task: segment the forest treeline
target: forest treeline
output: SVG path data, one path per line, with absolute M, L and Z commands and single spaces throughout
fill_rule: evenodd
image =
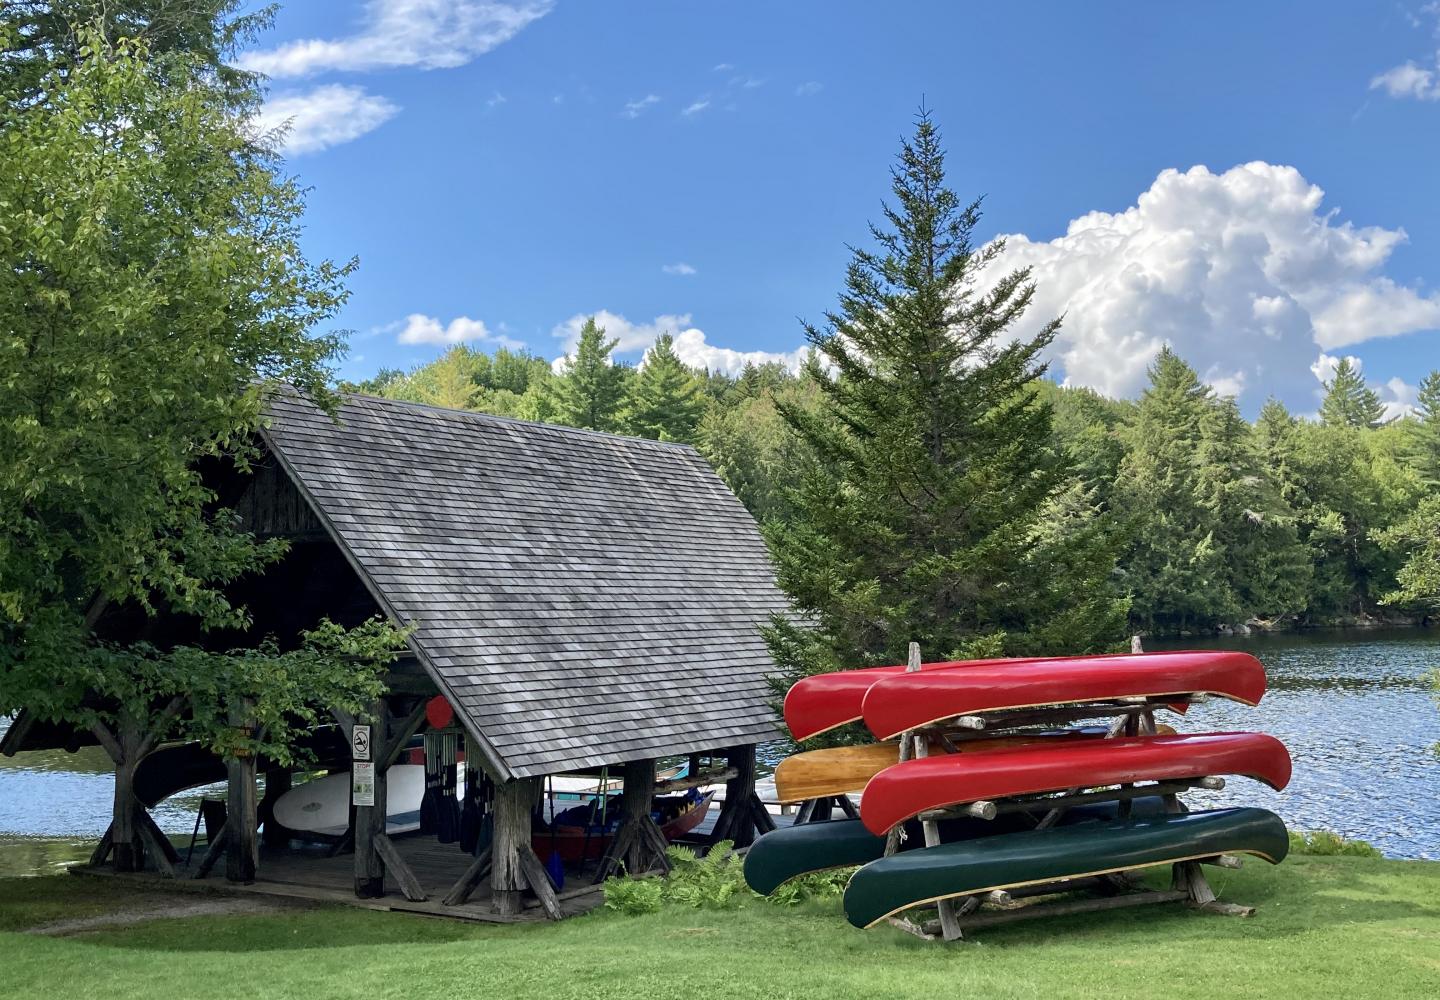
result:
M 1107 519 L 1120 537 L 1112 579 L 1118 592 L 1128 596 L 1130 627 L 1159 634 L 1260 622 L 1274 626 L 1424 619 L 1440 597 L 1440 372 L 1423 380 L 1415 412 L 1386 422 L 1380 400 L 1351 361 L 1342 360 L 1325 388 L 1318 415 L 1296 415 L 1273 398 L 1249 421 L 1232 398 L 1218 394 L 1183 359 L 1167 349 L 1151 365 L 1148 386 L 1138 400 L 1113 400 L 1090 390 L 1040 381 L 1033 386 L 1052 414 L 1050 445 L 1074 477 L 1071 497 Z M 383 370 L 375 378 L 343 388 L 392 398 L 694 444 L 763 525 L 785 527 L 803 514 L 790 497 L 822 460 L 782 416 L 782 408 L 823 414 L 826 404 L 817 380 L 821 358 L 797 373 L 776 364 L 749 365 L 737 376 L 688 368 L 677 357 L 669 336 L 660 337 L 637 367 L 613 362 L 614 343 L 591 321 L 573 351 L 557 366 L 535 355 L 503 348 L 489 355 L 462 345 L 411 371 Z

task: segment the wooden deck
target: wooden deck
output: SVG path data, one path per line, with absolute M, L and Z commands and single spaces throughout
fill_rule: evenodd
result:
M 329 858 L 326 849 L 317 847 L 262 848 L 256 883 L 245 885 L 230 883 L 223 877 L 223 862 L 203 880 L 192 879 L 184 865 L 179 879 L 170 879 L 153 872 L 118 875 L 107 868 L 72 867 L 74 874 L 140 881 L 150 887 L 265 895 L 472 921 L 499 923 L 545 921 L 545 915 L 534 900 L 528 900 L 525 909 L 515 917 L 500 917 L 490 906 L 488 880 L 484 880 L 466 904 L 447 907 L 440 901 L 473 860 L 454 844 L 440 844 L 431 836 L 401 836 L 393 841 L 429 898 L 421 903 L 405 899 L 392 877 L 386 877 L 386 896 L 361 900 L 354 893 L 354 854 L 346 852 Z M 604 901 L 599 886 L 592 886 L 593 864 L 583 871 L 567 871 L 565 885 L 558 895 L 563 913 L 567 917 L 592 910 Z M 195 851 L 194 862 L 196 866 L 203 851 Z
M 223 877 L 223 861 L 202 881 L 189 876 L 204 853 L 203 843 L 193 854 L 193 864 L 180 864 L 180 877 L 174 880 L 152 872 L 118 875 L 107 867 L 76 866 L 69 870 L 78 875 L 124 879 L 182 891 L 206 891 L 263 895 L 462 920 L 495 923 L 538 922 L 546 919 L 538 904 L 531 898 L 520 915 L 505 918 L 495 913 L 490 904 L 488 879 L 483 880 L 466 905 L 447 906 L 440 902 L 473 860 L 454 844 L 439 844 L 433 837 L 414 834 L 391 837 L 393 842 L 429 898 L 421 903 L 405 899 L 393 878 L 387 876 L 384 897 L 363 899 L 354 894 L 354 853 L 347 852 L 331 857 L 326 847 L 293 844 L 284 850 L 262 846 L 256 882 L 249 885 L 230 883 Z M 581 870 L 566 869 L 564 887 L 558 895 L 565 917 L 593 910 L 604 902 L 599 886 L 591 884 L 596 864 L 591 863 Z M 717 787 L 717 802 L 686 840 L 692 844 L 707 840 L 719 816 L 724 786 Z M 788 826 L 796 819 L 793 812 L 782 816 L 772 801 L 770 812 L 778 825 Z M 773 800 L 773 787 L 762 788 L 762 796 Z M 177 843 L 183 858 L 189 845 Z

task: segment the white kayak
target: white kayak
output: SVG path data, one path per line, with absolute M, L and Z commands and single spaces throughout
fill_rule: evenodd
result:
M 298 785 L 275 800 L 273 812 L 276 822 L 292 831 L 341 836 L 348 829 L 351 791 L 350 772 L 338 772 Z M 425 788 L 424 766 L 409 764 L 398 764 L 390 767 L 386 773 L 387 832 L 394 834 L 416 829 L 419 825 L 419 811 Z

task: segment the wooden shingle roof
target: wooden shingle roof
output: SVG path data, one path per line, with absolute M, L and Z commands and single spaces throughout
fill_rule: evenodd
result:
M 776 587 L 764 542 L 747 511 L 693 448 L 360 396 L 345 396 L 337 422 L 293 393 L 273 399 L 266 441 L 383 607 L 399 622 L 418 624 L 410 645 L 477 738 L 493 772 L 504 778 L 764 741 L 778 734 L 764 676 L 775 668 L 756 629 L 788 603 Z

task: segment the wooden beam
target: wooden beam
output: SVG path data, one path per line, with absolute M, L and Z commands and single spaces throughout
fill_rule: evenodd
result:
M 395 879 L 406 899 L 413 902 L 425 902 L 428 898 L 415 875 L 387 835 L 383 833 L 374 836 L 374 847 L 376 852 L 382 859 L 386 869 Z
M 946 941 L 958 940 L 963 936 L 954 899 L 941 899 L 937 904 L 942 936 Z M 922 831 L 926 848 L 938 847 L 941 842 L 938 824 L 934 818 L 922 819 Z M 919 733 L 908 736 L 913 744 L 913 756 L 918 760 L 929 756 L 929 739 L 927 734 Z M 920 671 L 921 653 L 918 642 L 909 642 L 907 672 Z M 994 808 L 991 803 L 992 818 Z
M 90 857 L 88 864 L 92 867 L 97 867 L 103 864 L 113 847 L 113 823 L 108 826 Z
M 205 878 L 224 853 L 230 836 L 231 822 L 227 814 L 227 819 L 215 836 L 207 846 L 207 850 L 194 874 L 193 878 L 200 879 Z
M 228 775 L 227 799 L 226 876 L 228 881 L 251 885 L 255 881 L 259 854 L 257 833 L 256 764 L 254 756 L 248 754 L 243 757 L 231 757 L 226 760 Z M 231 726 L 246 727 L 254 724 L 244 699 L 231 710 L 230 720 Z
M 1186 893 L 1172 890 L 1134 893 L 1097 899 L 1089 899 L 1031 905 L 997 912 L 977 913 L 958 918 L 962 931 L 1001 925 L 1034 918 L 1111 910 L 1158 903 L 1179 902 L 1186 898 Z M 927 930 L 933 925 L 938 928 L 938 920 L 925 924 Z
M 518 856 L 520 865 L 538 901 L 549 919 L 558 921 L 564 916 L 556 895 L 556 888 L 551 881 L 548 873 L 529 843 L 520 845 Z
M 724 769 L 693 773 L 687 777 L 658 780 L 654 788 L 657 794 L 683 791 L 729 781 L 739 776 L 738 768 L 729 767 Z
M 442 900 L 443 904 L 449 906 L 458 906 L 467 902 L 485 875 L 489 873 L 491 865 L 492 849 L 487 847 L 475 858 L 465 872 L 450 889 Z
M 721 807 L 721 813 L 710 839 L 712 844 L 728 839 L 737 847 L 746 847 L 754 842 L 756 827 L 749 799 L 755 792 L 756 764 L 754 744 L 727 748 L 727 770 L 733 770 L 736 774 L 726 781 L 725 799 Z
M 387 768 L 394 763 L 409 741 L 426 722 L 426 701 L 420 701 L 412 710 L 399 728 L 384 744 L 384 754 L 376 761 Z

